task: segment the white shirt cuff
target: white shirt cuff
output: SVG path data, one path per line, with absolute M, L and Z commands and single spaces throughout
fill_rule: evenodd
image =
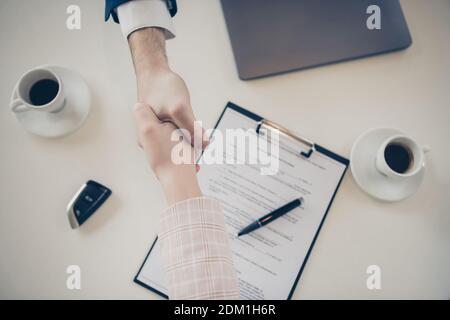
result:
M 175 32 L 169 11 L 164 0 L 132 0 L 121 5 L 117 8 L 117 12 L 123 35 L 126 39 L 133 32 L 139 29 L 149 27 L 156 27 L 164 29 L 166 40 L 170 39 L 175 37 Z

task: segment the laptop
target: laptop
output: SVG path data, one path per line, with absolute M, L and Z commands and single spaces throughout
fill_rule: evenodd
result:
M 249 0 L 221 0 L 224 15 L 239 75 L 242 81 L 290 71 L 303 69 L 404 49 L 410 46 L 412 41 L 400 4 L 398 0 Z

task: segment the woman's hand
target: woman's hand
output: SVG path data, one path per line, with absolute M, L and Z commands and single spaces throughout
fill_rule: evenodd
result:
M 154 112 L 151 107 L 143 103 L 137 103 L 134 108 L 134 115 L 136 120 L 138 132 L 138 139 L 140 146 L 144 149 L 150 165 L 162 185 L 169 205 L 173 204 L 177 202 L 202 195 L 197 181 L 196 174 L 195 156 L 193 150 L 191 150 L 192 157 L 190 164 L 176 164 L 172 158 L 172 151 L 175 146 L 180 143 L 184 143 L 186 148 L 193 148 L 184 140 L 172 141 L 172 134 L 177 128 L 170 122 L 161 122 Z M 175 133 L 180 137 L 182 135 Z

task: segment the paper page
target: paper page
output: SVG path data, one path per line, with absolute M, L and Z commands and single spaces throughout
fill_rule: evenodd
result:
M 291 140 L 280 138 L 279 171 L 275 176 L 261 175 L 259 165 L 231 164 L 222 164 L 202 165 L 198 176 L 201 189 L 205 195 L 219 199 L 222 204 L 232 247 L 234 263 L 239 279 L 241 299 L 287 299 L 297 276 L 337 186 L 345 170 L 345 165 L 319 152 L 314 152 L 309 159 L 297 156 L 300 146 Z M 266 214 L 301 196 L 305 201 L 303 205 L 264 227 L 238 238 L 234 235 L 244 227 Z M 234 128 L 253 129 L 257 126 L 255 121 L 232 109 L 227 109 L 217 129 L 224 133 L 225 128 Z M 139 276 L 150 280 L 160 286 L 165 286 L 155 270 L 159 267 L 158 252 L 154 249 Z M 222 157 L 230 156 L 225 152 Z M 207 152 L 213 149 L 208 147 Z

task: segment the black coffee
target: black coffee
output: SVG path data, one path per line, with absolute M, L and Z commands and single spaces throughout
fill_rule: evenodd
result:
M 413 161 L 413 158 L 410 150 L 404 146 L 400 144 L 392 143 L 387 146 L 384 152 L 384 155 L 386 162 L 391 169 L 396 172 L 402 174 L 408 171 Z
M 42 79 L 33 84 L 30 90 L 29 94 L 30 102 L 34 105 L 40 106 L 46 104 L 50 102 L 57 96 L 59 89 L 59 85 L 57 81 L 50 79 Z

